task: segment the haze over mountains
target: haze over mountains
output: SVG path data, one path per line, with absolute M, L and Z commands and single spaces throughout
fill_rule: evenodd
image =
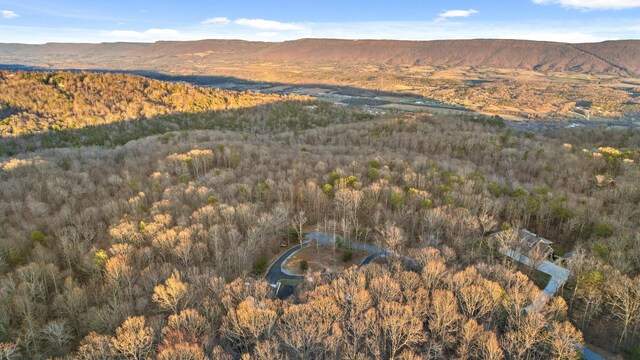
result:
M 430 41 L 356 40 L 302 39 L 283 42 L 254 42 L 235 40 L 209 40 L 178 42 L 77 44 L 51 43 L 40 45 L 0 44 L 0 63 L 48 66 L 58 68 L 72 65 L 87 68 L 109 67 L 114 68 L 122 67 L 147 68 L 180 60 L 193 62 L 197 64 L 225 61 L 295 63 L 347 65 L 422 65 L 452 67 L 482 67 L 547 71 L 556 71 L 633 76 L 640 74 L 640 40 L 609 41 L 597 43 L 573 44 L 516 40 L 452 40 Z

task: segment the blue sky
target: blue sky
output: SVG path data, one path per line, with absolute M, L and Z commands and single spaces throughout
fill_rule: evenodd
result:
M 261 0 L 249 1 L 191 0 L 173 1 L 121 0 L 102 1 L 74 0 L 0 0 L 0 42 L 40 43 L 51 42 L 101 42 L 124 41 L 148 42 L 160 40 L 235 39 L 277 41 L 306 38 L 389 39 L 426 40 L 441 39 L 508 38 L 569 42 L 591 42 L 612 39 L 640 39 L 640 0 L 452 0 L 448 1 L 412 0 L 379 1 L 375 0 L 326 0 L 322 1 L 300 0 Z

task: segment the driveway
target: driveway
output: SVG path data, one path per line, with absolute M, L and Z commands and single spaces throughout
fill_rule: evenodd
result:
M 362 266 L 368 264 L 375 259 L 378 255 L 377 253 L 374 253 L 368 256 L 361 262 L 359 266 Z
M 304 234 L 305 238 L 310 239 L 289 249 L 274 261 L 268 270 L 265 278 L 270 284 L 275 285 L 281 280 L 286 279 L 303 279 L 304 275 L 294 275 L 286 273 L 282 269 L 282 264 L 285 262 L 299 250 L 309 245 L 311 240 L 314 240 L 321 245 L 332 246 L 334 242 L 333 236 L 325 233 L 314 232 Z M 532 311 L 537 312 L 547 303 L 564 284 L 569 279 L 570 271 L 555 264 L 547 260 L 545 260 L 537 266 L 537 270 L 552 276 L 549 282 L 542 292 L 527 309 L 528 313 Z M 377 256 L 385 257 L 395 253 L 392 250 L 382 249 L 373 245 L 353 242 L 349 246 L 354 249 L 372 253 L 363 260 L 360 266 L 368 264 Z M 505 256 L 529 266 L 536 265 L 528 256 L 511 249 L 502 252 Z M 409 258 L 403 256 L 402 259 L 405 266 L 413 269 L 420 270 L 419 265 Z
M 282 265 L 297 252 L 303 248 L 310 245 L 311 240 L 315 240 L 319 245 L 332 246 L 334 242 L 333 236 L 323 233 L 316 232 L 304 234 L 308 240 L 289 249 L 275 260 L 271 265 L 267 271 L 265 278 L 271 285 L 277 289 L 277 298 L 284 299 L 292 294 L 295 285 L 290 283 L 283 284 L 280 280 L 301 280 L 305 278 L 304 275 L 294 275 L 289 273 L 282 269 Z M 365 265 L 371 262 L 376 256 L 386 256 L 389 252 L 386 250 L 381 250 L 375 246 L 353 242 L 350 244 L 352 249 L 369 252 L 372 253 L 364 259 L 359 266 Z
M 333 245 L 333 236 L 322 233 L 315 232 L 304 234 L 305 238 L 310 239 L 289 249 L 274 261 L 264 277 L 274 286 L 280 290 L 277 295 L 279 298 L 284 299 L 293 293 L 294 285 L 291 284 L 279 285 L 280 280 L 289 279 L 304 279 L 303 275 L 294 275 L 288 274 L 282 271 L 282 264 L 286 261 L 298 251 L 309 244 L 312 239 L 323 245 Z M 540 295 L 536 298 L 532 304 L 526 308 L 526 312 L 539 312 L 543 307 L 555 294 L 564 284 L 568 279 L 570 274 L 569 270 L 561 267 L 547 260 L 545 260 L 536 267 L 536 269 L 551 276 L 551 279 Z M 392 254 L 395 252 L 386 249 L 382 249 L 372 245 L 351 242 L 351 248 L 370 252 L 372 253 L 361 262 L 360 267 L 369 263 L 376 257 L 380 256 L 384 257 Z M 505 251 L 501 251 L 505 256 L 529 266 L 535 265 L 533 261 L 525 255 L 511 249 Z M 586 360 L 605 360 L 601 356 L 585 347 L 579 345 L 579 349 Z M 409 258 L 402 256 L 403 263 L 408 267 L 419 269 L 419 265 Z
M 302 279 L 305 277 L 302 275 L 294 275 L 288 274 L 282 271 L 282 264 L 285 262 L 298 251 L 309 244 L 310 241 L 306 241 L 301 244 L 299 244 L 289 249 L 284 253 L 277 258 L 272 264 L 267 271 L 265 278 L 270 284 L 275 285 L 281 280 L 288 279 L 292 280 L 297 279 Z
M 547 260 L 545 260 L 537 266 L 536 269 L 551 276 L 551 277 L 547 285 L 542 292 L 526 310 L 529 312 L 539 312 L 545 304 L 549 301 L 564 284 L 568 279 L 570 274 L 569 270 L 561 267 Z M 521 253 L 511 249 L 504 251 L 500 251 L 507 257 L 531 267 L 535 265 L 533 261 L 527 256 Z

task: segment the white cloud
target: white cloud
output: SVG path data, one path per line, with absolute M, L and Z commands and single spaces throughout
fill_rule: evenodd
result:
M 468 17 L 474 14 L 478 14 L 478 11 L 474 9 L 469 9 L 467 10 L 449 10 L 442 12 L 439 16 L 438 20 L 444 20 L 449 18 L 462 17 Z
M 292 23 L 286 23 L 277 21 L 261 19 L 250 19 L 242 18 L 235 21 L 235 24 L 254 28 L 262 30 L 274 30 L 278 31 L 301 30 L 306 29 L 300 25 Z
M 170 39 L 168 38 L 174 39 L 180 37 L 180 32 L 176 30 L 172 29 L 163 29 L 154 28 L 144 31 L 124 30 L 120 30 L 108 31 L 103 36 L 124 39 L 150 40 L 154 40 Z
M 161 40 L 239 39 L 262 41 L 282 41 L 303 38 L 385 39 L 414 40 L 501 38 L 553 41 L 574 43 L 621 39 L 640 39 L 640 24 L 637 19 L 626 19 L 599 18 L 588 22 L 568 19 L 560 21 L 478 21 L 474 23 L 449 21 L 416 21 L 330 22 L 303 23 L 304 30 L 294 31 L 264 30 L 234 24 L 233 18 L 228 26 L 204 26 L 198 23 L 192 26 L 172 29 L 140 29 L 134 31 L 126 25 L 107 29 L 34 27 L 11 25 L 11 21 L 0 21 L 0 42 L 42 43 L 47 42 L 79 42 L 124 41 L 151 42 Z
M 202 20 L 202 24 L 207 25 L 226 25 L 230 23 L 232 21 L 231 20 L 225 17 L 212 17 L 214 18 L 209 18 L 203 21 Z
M 0 16 L 5 19 L 10 19 L 19 17 L 19 16 L 16 12 L 9 10 L 0 10 Z
M 615 10 L 636 8 L 640 8 L 640 0 L 531 0 L 537 4 L 558 4 L 568 8 L 573 8 L 587 10 Z

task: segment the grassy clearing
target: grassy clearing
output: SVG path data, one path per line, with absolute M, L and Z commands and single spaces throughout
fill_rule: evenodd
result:
M 538 270 L 522 264 L 518 264 L 517 269 L 521 272 L 529 277 L 540 290 L 544 289 L 550 281 L 551 276 Z

